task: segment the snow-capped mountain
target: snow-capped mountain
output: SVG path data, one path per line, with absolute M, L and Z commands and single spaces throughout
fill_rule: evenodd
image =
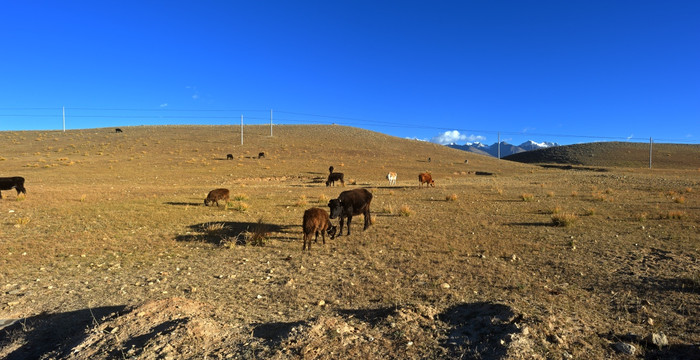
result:
M 556 143 L 548 142 L 542 142 L 540 143 L 530 140 L 518 146 L 512 145 L 505 142 L 500 142 L 500 157 L 503 157 L 517 153 L 527 151 L 556 146 L 560 146 Z M 499 153 L 499 144 L 495 143 L 489 146 L 478 142 L 474 142 L 472 143 L 467 143 L 464 145 L 451 144 L 447 146 L 452 148 L 475 153 L 497 157 Z

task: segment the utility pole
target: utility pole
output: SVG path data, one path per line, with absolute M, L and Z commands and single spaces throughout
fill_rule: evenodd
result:
M 650 137 L 649 150 L 649 169 L 653 168 L 652 167 L 652 146 L 653 142 L 652 137 Z
M 243 145 L 243 115 L 241 115 L 240 134 L 241 138 L 240 139 L 241 145 Z
M 274 136 L 273 135 L 273 111 L 274 110 L 270 109 L 270 137 Z
M 498 132 L 498 159 L 502 158 L 501 157 L 501 153 L 500 148 L 501 144 L 500 137 L 500 132 Z
M 65 106 L 63 106 L 63 117 L 62 115 L 63 121 L 63 132 L 65 132 Z

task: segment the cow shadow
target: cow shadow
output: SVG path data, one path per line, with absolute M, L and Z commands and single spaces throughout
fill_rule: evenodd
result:
M 535 226 L 542 227 L 553 227 L 557 226 L 554 223 L 550 222 L 519 222 L 515 223 L 508 223 L 505 225 L 516 226 L 524 226 L 531 227 Z
M 252 333 L 253 337 L 264 339 L 268 344 L 270 346 L 275 346 L 279 344 L 284 340 L 289 337 L 293 329 L 298 326 L 306 325 L 309 323 L 305 321 L 296 321 L 292 322 L 275 322 L 258 324 L 254 326 Z
M 164 204 L 168 205 L 177 206 L 200 206 L 204 204 L 201 202 L 165 202 Z
M 54 314 L 42 314 L 17 320 L 10 324 L 0 329 L 0 344 L 22 343 L 20 347 L 6 355 L 5 360 L 53 358 L 58 354 L 57 358 L 66 358 L 71 346 L 78 344 L 85 340 L 91 332 L 85 330 L 99 325 L 98 321 L 116 313 L 120 313 L 125 309 L 126 305 L 120 306 L 110 306 L 84 309 Z
M 291 238 L 287 235 L 293 233 L 292 228 L 300 227 L 300 225 L 283 225 L 267 223 L 261 221 L 257 222 L 212 221 L 212 222 L 201 223 L 188 226 L 190 230 L 186 234 L 176 235 L 175 240 L 179 242 L 202 242 L 220 245 L 223 243 L 230 242 L 240 245 L 245 245 L 246 241 L 246 235 L 254 235 L 261 236 L 266 239 L 286 240 Z

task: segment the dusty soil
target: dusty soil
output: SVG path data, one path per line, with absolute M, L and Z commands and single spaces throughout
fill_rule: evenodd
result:
M 245 145 L 241 145 L 237 126 L 126 127 L 121 135 L 108 128 L 61 132 L 0 132 L 0 176 L 25 176 L 28 195 L 17 197 L 14 190 L 3 191 L 0 206 L 0 357 L 9 359 L 180 358 L 480 358 L 485 359 L 578 358 L 692 358 L 700 352 L 700 262 L 698 258 L 700 210 L 699 163 L 677 168 L 611 167 L 595 164 L 570 167 L 546 167 L 493 159 L 427 143 L 395 138 L 357 129 L 335 126 L 277 126 L 274 138 L 266 135 L 267 127 L 246 127 Z M 304 210 L 325 205 L 344 190 L 363 186 L 373 192 L 373 226 L 362 232 L 362 217 L 353 219 L 353 234 L 313 245 L 312 251 L 302 252 L 301 218 Z M 202 202 L 209 189 L 228 187 L 233 195 L 227 206 L 205 207 Z M 329 165 L 346 174 L 346 188 L 324 186 Z M 431 171 L 437 187 L 418 189 L 417 173 Z M 398 184 L 390 187 L 384 177 L 389 170 L 398 172 Z M 654 345 L 650 335 L 665 335 L 669 344 Z M 632 356 L 618 351 L 620 342 L 635 347 Z M 567 226 L 555 226 L 556 217 L 568 219 Z M 326 139 L 345 139 L 349 145 Z

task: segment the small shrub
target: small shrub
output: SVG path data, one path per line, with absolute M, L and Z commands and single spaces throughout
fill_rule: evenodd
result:
M 294 205 L 298 207 L 306 206 L 308 203 L 308 202 L 305 195 L 302 195 L 296 202 Z
M 662 215 L 662 218 L 667 219 L 680 219 L 684 218 L 686 214 L 684 211 L 672 210 L 673 211 L 668 211 L 667 213 Z
M 643 222 L 647 220 L 648 218 L 648 214 L 644 212 L 641 213 L 637 215 L 637 220 L 641 222 Z
M 225 226 L 223 223 L 208 223 L 203 226 L 203 228 L 204 232 L 208 235 L 210 236 L 218 234 L 224 230 Z
M 240 194 L 236 194 L 233 196 L 233 200 L 240 201 L 248 200 L 248 198 L 245 194 L 239 193 Z
M 393 209 L 392 205 L 389 204 L 384 206 L 381 211 L 382 213 L 389 214 L 393 213 Z
M 585 215 L 588 216 L 592 216 L 596 214 L 597 214 L 597 210 L 594 208 L 588 208 L 587 210 L 586 208 Z
M 227 203 L 226 208 L 241 212 L 244 212 L 248 210 L 249 206 L 247 203 L 240 201 L 231 201 Z
M 319 196 L 318 202 L 323 204 L 327 203 L 330 199 L 329 197 L 324 194 L 323 194 Z
M 85 202 L 87 196 L 86 194 L 82 194 L 80 200 L 80 202 Z
M 15 227 L 20 227 L 26 225 L 30 222 L 30 218 L 26 217 L 28 218 L 17 218 L 15 222 Z
M 561 213 L 557 214 L 554 214 L 551 219 L 552 219 L 552 223 L 556 226 L 560 226 L 567 227 L 571 226 L 576 222 L 577 218 L 578 217 L 574 214 L 570 213 Z
M 574 197 L 578 197 L 578 192 L 576 191 L 572 191 L 571 196 Z
M 456 201 L 458 197 L 457 194 L 449 194 L 451 195 L 447 195 L 445 199 L 447 201 Z
M 534 195 L 529 193 L 524 193 L 520 196 L 523 201 L 528 202 L 533 201 L 534 199 Z
M 676 196 L 678 197 L 674 197 L 673 200 L 674 202 L 680 204 L 684 204 L 685 202 L 685 197 L 681 196 Z
M 546 193 L 546 196 L 549 198 L 554 197 L 555 193 L 554 195 L 554 192 L 550 191 Z
M 408 205 L 402 205 L 399 211 L 400 216 L 405 216 L 407 217 L 413 214 L 413 212 Z
M 245 240 L 245 245 L 258 246 L 264 246 L 266 243 L 269 236 L 269 226 L 263 223 L 263 219 L 261 217 L 251 228 L 242 233 Z

